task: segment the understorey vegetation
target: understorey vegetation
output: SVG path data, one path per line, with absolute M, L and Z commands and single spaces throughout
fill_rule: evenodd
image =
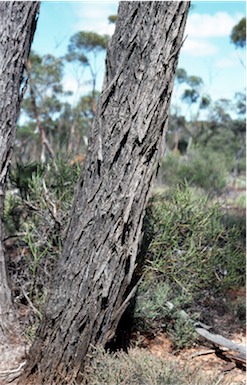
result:
M 155 189 L 148 205 L 143 228 L 144 234 L 137 269 L 137 278 L 142 277 L 135 301 L 131 329 L 133 334 L 149 335 L 152 339 L 158 332 L 166 333 L 172 341 L 174 351 L 195 344 L 198 339 L 191 320 L 212 324 L 214 317 L 219 312 L 232 315 L 238 328 L 240 324 L 244 328 L 244 301 L 240 298 L 233 303 L 229 299 L 229 293 L 243 287 L 245 283 L 245 222 L 241 205 L 237 212 L 226 210 L 224 204 L 210 198 L 205 190 L 189 186 L 185 181 L 173 188 Z M 32 340 L 36 329 L 42 317 L 42 311 L 49 287 L 49 279 L 53 268 L 60 255 L 67 221 L 69 214 L 74 188 L 80 173 L 81 165 L 60 161 L 55 172 L 51 164 L 41 165 L 37 164 L 19 165 L 12 168 L 8 184 L 8 192 L 6 197 L 4 219 L 6 237 L 5 244 L 8 256 L 8 265 L 15 301 L 22 316 L 23 333 L 28 340 Z
M 223 209 L 219 204 L 212 201 L 200 190 L 190 187 L 186 184 L 182 184 L 174 189 L 153 195 L 148 207 L 144 229 L 148 246 L 144 256 L 142 268 L 143 279 L 140 285 L 136 300 L 135 315 L 135 322 L 138 329 L 155 335 L 160 331 L 165 331 L 171 338 L 174 348 L 179 349 L 194 343 L 198 337 L 195 333 L 191 320 L 204 322 L 210 324 L 213 320 L 213 311 L 219 310 L 226 313 L 232 305 L 227 299 L 229 291 L 245 286 L 245 241 L 244 237 L 245 223 L 240 221 L 228 227 Z M 210 306 L 212 310 L 211 315 L 209 310 Z

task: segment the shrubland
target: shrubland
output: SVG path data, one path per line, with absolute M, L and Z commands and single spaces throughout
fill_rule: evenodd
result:
M 164 332 L 169 335 L 175 349 L 194 344 L 197 338 L 189 318 L 181 316 L 184 311 L 190 319 L 210 322 L 208 306 L 224 308 L 228 312 L 232 305 L 225 300 L 228 291 L 244 286 L 245 280 L 245 221 L 234 220 L 228 216 L 220 204 L 211 199 L 209 193 L 204 189 L 191 186 L 182 180 L 177 186 L 163 189 L 163 192 L 153 193 L 148 205 L 143 226 L 144 235 L 138 259 L 137 275 L 142 277 L 135 301 L 133 317 L 133 330 L 155 336 L 158 332 Z M 81 166 L 59 160 L 56 171 L 52 163 L 44 165 L 37 164 L 19 165 L 12 169 L 9 181 L 9 190 L 6 197 L 4 219 L 6 236 L 5 243 L 9 257 L 8 265 L 14 289 L 15 300 L 19 307 L 25 307 L 27 315 L 23 321 L 25 325 L 24 332 L 31 339 L 42 315 L 42 310 L 49 287 L 49 280 L 54 266 L 60 254 L 72 200 L 74 188 L 81 171 Z M 243 314 L 244 304 L 238 303 L 234 311 Z

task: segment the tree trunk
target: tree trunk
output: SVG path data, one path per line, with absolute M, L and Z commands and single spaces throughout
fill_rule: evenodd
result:
M 4 248 L 2 243 L 3 237 L 3 226 L 2 221 L 5 183 L 8 170 L 11 159 L 13 143 L 15 137 L 16 121 L 19 114 L 20 103 L 22 96 L 24 90 L 20 91 L 24 66 L 27 60 L 36 25 L 36 15 L 39 9 L 39 2 L 6 2 L 4 1 L 0 3 L 0 342 L 3 343 L 9 340 L 13 330 L 14 311 L 11 296 L 11 291 L 8 284 L 4 255 Z
M 34 343 L 31 349 L 25 372 L 18 383 L 23 384 L 32 378 L 35 384 L 70 384 L 75 380 L 79 381 L 90 345 L 104 345 L 113 337 L 120 318 L 134 293 L 135 288 L 130 292 L 129 287 L 135 267 L 145 208 L 160 156 L 163 151 L 165 129 L 167 125 L 168 111 L 176 68 L 189 6 L 189 2 L 120 2 L 118 19 L 115 32 L 107 51 L 105 81 L 98 105 L 96 118 L 90 135 L 89 146 L 83 172 L 77 188 L 62 254 L 54 273 L 44 314 Z

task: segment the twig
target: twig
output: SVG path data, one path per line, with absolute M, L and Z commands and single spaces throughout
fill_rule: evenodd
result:
M 36 315 L 38 315 L 41 320 L 42 316 L 39 310 L 35 307 L 30 299 L 27 294 L 24 288 L 21 285 L 21 289 L 24 296 L 28 302 L 30 306 Z
M 12 369 L 5 371 L 0 371 L 0 375 L 8 375 L 14 373 L 16 373 L 21 370 L 21 369 L 26 363 L 26 361 L 25 361 L 21 363 L 18 368 Z
M 42 181 L 44 192 L 44 198 L 47 204 L 48 209 L 54 220 L 61 228 L 62 224 L 59 218 L 58 219 L 56 204 L 50 199 L 48 190 L 44 180 Z
M 207 350 L 196 352 L 194 353 L 189 356 L 189 359 L 204 355 L 215 353 L 215 350 L 213 349 L 209 349 L 211 350 Z

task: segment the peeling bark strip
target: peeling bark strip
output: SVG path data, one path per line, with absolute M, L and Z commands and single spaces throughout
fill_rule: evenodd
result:
M 26 63 L 36 26 L 36 16 L 39 9 L 39 2 L 8 2 L 4 1 L 0 3 L 0 342 L 4 341 L 13 328 L 13 321 L 14 317 L 11 298 L 11 292 L 8 285 L 4 256 L 4 251 L 2 243 L 3 233 L 2 219 L 5 181 L 11 159 L 13 142 L 15 137 L 16 121 L 19 114 L 20 103 L 24 89 L 20 91 L 23 71 Z
M 78 184 L 62 255 L 54 274 L 44 315 L 34 343 L 31 349 L 25 373 L 19 383 L 24 384 L 26 379 L 32 378 L 36 384 L 71 384 L 73 380 L 79 380 L 90 344 L 106 344 L 113 336 L 120 318 L 127 306 L 132 295 L 128 290 L 135 266 L 135 262 L 145 209 L 159 158 L 163 151 L 164 137 L 175 71 L 184 30 L 189 2 L 120 2 L 118 19 L 115 32 L 107 51 L 105 81 L 89 143 L 89 147 L 82 177 Z

